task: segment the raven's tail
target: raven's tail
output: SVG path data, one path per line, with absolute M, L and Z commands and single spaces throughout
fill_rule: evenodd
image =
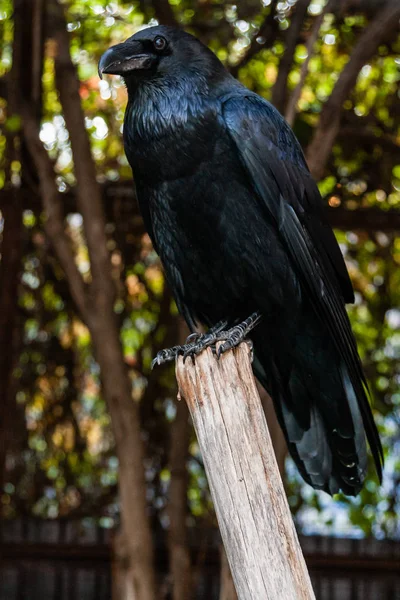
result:
M 362 380 L 354 386 L 354 373 L 349 373 L 344 360 L 339 355 L 327 332 L 321 332 L 321 323 L 316 326 L 315 319 L 307 320 L 295 341 L 294 347 L 284 350 L 284 343 L 280 350 L 273 355 L 268 347 L 268 335 L 261 325 L 254 336 L 255 359 L 253 365 L 255 374 L 272 397 L 279 422 L 283 430 L 290 453 L 305 481 L 315 488 L 333 494 L 341 490 L 348 495 L 357 495 L 362 486 L 367 469 L 366 436 L 371 449 L 379 477 L 381 479 L 382 449 Z

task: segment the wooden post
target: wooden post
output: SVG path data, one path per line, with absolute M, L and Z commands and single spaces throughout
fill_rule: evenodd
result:
M 221 533 L 239 600 L 309 600 L 315 598 L 306 566 L 299 543 L 274 454 L 272 444 L 251 368 L 249 346 L 244 342 L 238 348 L 223 355 L 218 361 L 210 349 L 203 351 L 193 363 L 189 358 L 184 364 L 182 358 L 177 361 L 176 372 L 180 396 L 185 398 L 192 417 L 204 463 Z

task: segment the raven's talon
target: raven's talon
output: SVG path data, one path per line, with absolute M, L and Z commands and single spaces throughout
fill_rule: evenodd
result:
M 190 356 L 194 365 L 196 356 L 202 352 L 205 348 L 210 348 L 217 359 L 225 352 L 238 345 L 243 341 L 252 344 L 246 338 L 247 334 L 255 327 L 261 318 L 259 313 L 253 313 L 248 319 L 228 330 L 223 330 L 227 323 L 222 321 L 214 327 L 204 334 L 194 333 L 188 336 L 185 345 L 181 345 L 159 351 L 151 364 L 152 370 L 155 365 L 159 365 L 176 360 L 179 356 L 183 356 L 183 363 Z M 220 340 L 222 343 L 217 349 L 216 344 Z M 254 355 L 251 354 L 251 361 Z
M 217 358 L 219 359 L 221 356 L 223 354 L 237 345 L 232 340 L 228 339 L 218 347 L 217 352 Z
M 157 365 L 159 366 L 168 362 L 175 360 L 180 355 L 184 354 L 184 346 L 173 346 L 175 347 L 164 349 L 159 351 L 156 356 L 153 360 L 151 364 L 151 370 Z
M 195 345 L 190 345 L 190 347 L 186 349 L 183 353 L 183 361 L 185 365 L 187 358 L 191 357 L 193 365 L 195 362 L 196 349 Z
M 221 356 L 221 355 L 229 350 L 238 346 L 243 342 L 247 343 L 249 346 L 251 354 L 251 361 L 253 361 L 253 345 L 251 341 L 246 338 L 249 332 L 257 325 L 261 318 L 260 313 L 253 313 L 249 318 L 228 330 L 229 331 L 222 331 L 218 334 L 217 339 L 223 342 L 216 350 L 215 354 L 218 360 Z
M 186 340 L 185 345 L 193 343 L 197 343 L 201 338 L 203 335 L 203 334 L 196 332 L 192 333 L 186 338 Z

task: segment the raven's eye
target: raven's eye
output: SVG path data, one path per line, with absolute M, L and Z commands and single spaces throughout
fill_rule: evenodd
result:
M 158 36 L 153 40 L 154 48 L 158 51 L 163 51 L 167 46 L 167 41 L 164 37 L 160 36 Z

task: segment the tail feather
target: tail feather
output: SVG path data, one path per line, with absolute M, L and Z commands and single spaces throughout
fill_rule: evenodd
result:
M 346 366 L 328 336 L 322 336 L 313 323 L 308 322 L 296 340 L 296 346 L 289 358 L 287 352 L 273 355 L 268 350 L 268 336 L 263 337 L 260 330 L 254 339 L 255 348 L 254 373 L 272 396 L 278 419 L 284 433 L 290 453 L 305 481 L 315 488 L 333 494 L 341 490 L 348 495 L 357 495 L 362 487 L 367 470 L 367 459 L 366 436 L 373 452 L 379 477 L 381 472 L 380 443 L 370 408 L 364 397 L 360 397 L 359 387 L 355 386 Z M 291 367 L 287 369 L 288 360 L 292 362 Z M 284 370 L 279 364 L 285 361 Z

